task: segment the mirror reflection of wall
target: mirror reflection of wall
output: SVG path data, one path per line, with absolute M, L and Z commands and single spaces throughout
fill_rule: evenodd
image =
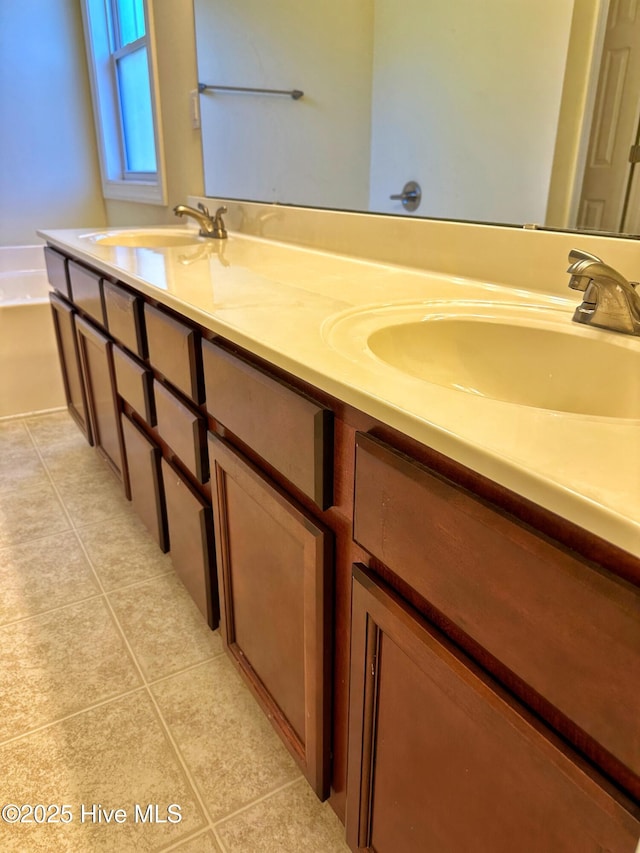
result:
M 607 0 L 325 0 L 321 4 L 282 0 L 195 0 L 199 79 L 204 84 L 302 89 L 305 97 L 297 101 L 285 96 L 204 92 L 201 101 L 206 195 L 342 209 L 405 213 L 399 201 L 390 199 L 409 179 L 421 183 L 423 198 L 417 216 L 520 224 L 533 222 L 563 229 L 578 226 L 621 230 L 621 209 L 629 184 L 619 187 L 608 219 L 596 193 L 580 202 L 584 164 L 594 159 L 588 149 L 590 116 L 599 109 L 595 86 L 608 6 Z M 637 93 L 628 110 L 636 134 L 639 108 Z M 615 109 L 605 105 L 598 113 L 611 123 Z M 620 77 L 608 87 L 621 91 Z M 622 165 L 628 182 L 633 167 Z M 624 141 L 626 159 L 631 140 Z M 634 5 L 613 1 L 620 8 Z

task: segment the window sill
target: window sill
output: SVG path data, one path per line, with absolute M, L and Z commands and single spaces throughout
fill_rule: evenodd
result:
M 138 181 L 107 180 L 102 182 L 103 198 L 109 199 L 162 206 L 166 206 L 167 202 L 165 189 L 163 183 L 153 183 Z

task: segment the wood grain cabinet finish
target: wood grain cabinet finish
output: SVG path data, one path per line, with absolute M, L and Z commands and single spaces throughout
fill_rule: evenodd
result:
M 354 532 L 356 542 L 380 560 L 464 632 L 629 769 L 640 775 L 640 590 L 604 570 L 585 563 L 542 536 L 370 436 L 357 435 Z
M 62 254 L 48 245 L 44 249 L 45 263 L 47 271 L 48 280 L 53 288 L 70 300 L 72 299 L 71 289 L 69 284 L 68 265 L 68 259 Z
M 206 440 L 206 420 L 190 406 L 181 401 L 175 393 L 166 386 L 154 379 L 153 385 L 158 429 L 159 434 L 184 465 L 200 483 L 206 483 L 209 478 L 209 471 Z
M 223 643 L 319 797 L 328 795 L 330 746 L 329 737 L 329 681 L 332 650 L 330 634 L 332 535 L 223 440 L 209 433 L 210 456 L 214 486 L 214 513 Z
M 203 362 L 206 402 L 208 412 L 277 471 L 309 497 L 323 510 L 332 505 L 333 417 L 331 411 L 305 395 L 260 370 L 214 343 L 203 341 Z
M 143 363 L 133 357 L 117 345 L 113 345 L 113 358 L 117 392 L 149 426 L 155 426 L 155 409 L 152 388 L 153 375 Z
M 76 320 L 76 327 L 94 441 L 96 447 L 107 461 L 114 472 L 123 481 L 126 491 L 128 486 L 123 460 L 123 446 L 111 350 L 112 342 L 96 328 L 79 316 Z
M 121 285 L 105 280 L 103 284 L 104 304 L 107 327 L 112 337 L 133 353 L 141 358 L 145 358 L 147 354 L 146 339 L 144 327 L 143 306 L 143 301 L 140 295 L 133 293 Z
M 200 343 L 199 332 L 160 309 L 145 303 L 144 313 L 149 359 L 154 368 L 181 392 L 197 403 L 203 402 Z
M 102 279 L 99 274 L 72 260 L 68 260 L 68 267 L 69 277 L 74 304 L 101 326 L 105 326 L 104 309 L 102 291 Z
M 121 420 L 130 486 L 130 496 L 134 509 L 164 553 L 168 550 L 168 537 L 164 494 L 160 464 L 161 460 L 161 451 L 135 422 L 122 413 Z
M 354 567 L 349 767 L 347 803 L 347 839 L 351 850 L 374 850 L 378 853 L 415 853 L 419 851 L 493 853 L 605 853 L 634 853 L 640 830 L 640 816 L 637 809 L 618 794 L 551 735 L 402 602 L 362 568 Z
M 71 305 L 53 293 L 49 294 L 57 345 L 68 411 L 90 444 L 93 445 L 93 441 L 85 388 L 82 374 L 79 349 L 75 326 L 75 318 L 76 314 Z
M 213 527 L 213 517 L 211 507 L 194 491 L 175 467 L 163 459 L 162 468 L 169 534 L 170 555 L 175 569 L 194 601 L 212 629 L 217 628 L 219 623 L 219 607 L 215 569 Z

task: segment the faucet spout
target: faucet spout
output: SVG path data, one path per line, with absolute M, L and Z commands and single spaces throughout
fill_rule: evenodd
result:
M 575 310 L 573 320 L 580 323 L 623 333 L 640 336 L 640 295 L 636 290 L 637 282 L 630 282 L 616 270 L 595 256 L 574 249 L 569 256 L 571 263 L 567 271 L 571 276 L 568 287 L 585 293 L 582 303 Z
M 200 236 L 218 239 L 226 239 L 227 233 L 222 216 L 227 210 L 226 206 L 219 207 L 213 217 L 207 208 L 204 204 L 198 203 L 198 209 L 182 204 L 176 205 L 173 209 L 174 214 L 181 217 L 185 216 L 193 218 L 200 226 Z

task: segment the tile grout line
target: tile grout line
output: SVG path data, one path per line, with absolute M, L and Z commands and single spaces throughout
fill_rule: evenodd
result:
M 264 794 L 232 812 L 217 820 L 212 823 L 212 828 L 216 829 L 221 825 L 233 819 L 249 810 L 255 806 L 265 801 L 279 793 L 300 782 L 305 781 L 304 776 L 300 773 L 295 779 L 291 780 Z
M 142 686 L 153 706 L 157 718 L 163 730 L 176 759 L 192 791 L 206 823 L 211 824 L 211 817 L 205 805 L 204 800 L 170 730 L 168 725 L 150 688 L 144 672 L 138 660 L 104 588 L 91 559 L 77 531 L 62 497 L 57 488 L 52 475 L 49 471 L 32 434 L 27 424 L 25 424 L 37 454 L 45 468 L 48 477 L 65 514 L 69 521 L 74 534 L 89 565 L 99 587 L 102 591 L 105 603 L 112 621 L 124 644 L 128 654 L 142 682 Z

